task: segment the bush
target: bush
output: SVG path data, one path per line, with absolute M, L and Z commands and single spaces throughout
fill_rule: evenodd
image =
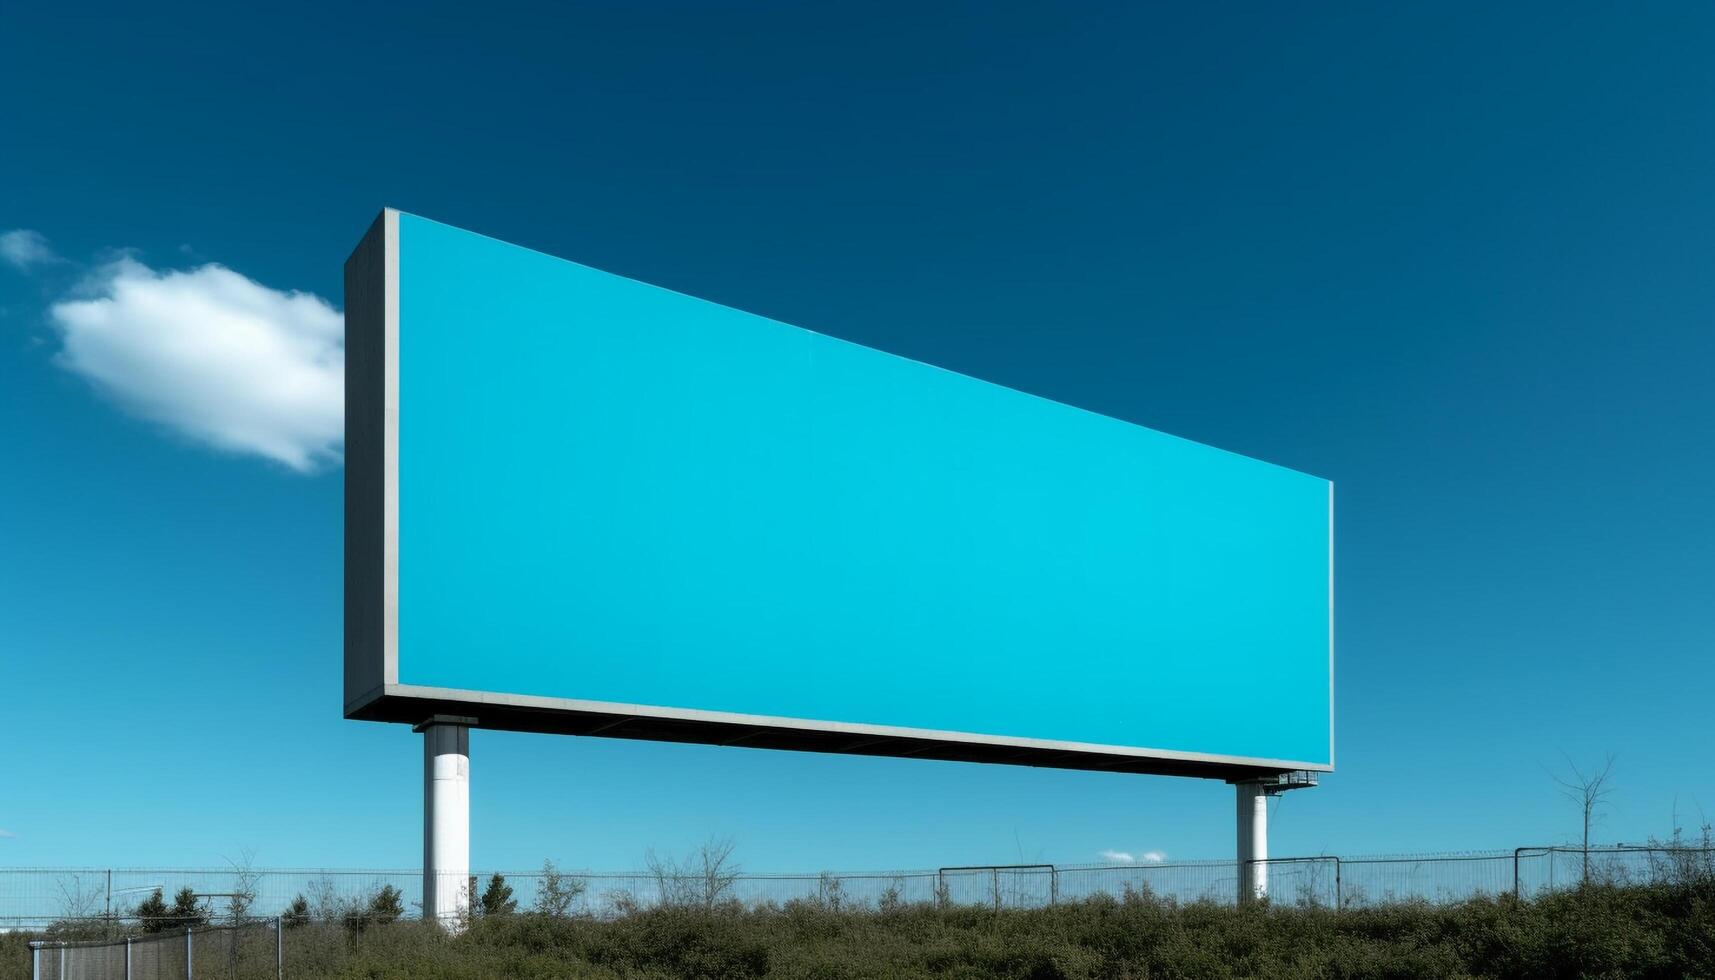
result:
M 308 924 L 311 918 L 310 904 L 304 895 L 298 894 L 281 914 L 281 925 L 286 928 L 298 928 Z
M 208 922 L 207 912 L 200 904 L 194 890 L 187 886 L 178 890 L 170 907 L 165 903 L 162 890 L 157 888 L 135 908 L 135 913 L 141 930 L 146 933 L 158 933 L 166 930 L 202 926 Z
M 390 920 L 401 901 L 384 890 L 353 906 L 366 925 L 359 930 L 312 920 L 286 933 L 287 973 L 295 978 L 470 980 L 493 978 L 607 980 L 922 979 L 1101 980 L 1268 978 L 1490 978 L 1500 980 L 1551 978 L 1715 978 L 1715 877 L 1688 874 L 1686 881 L 1649 885 L 1595 885 L 1530 901 L 1500 896 L 1438 907 L 1422 903 L 1379 904 L 1343 911 L 1289 904 L 1236 908 L 1204 903 L 1183 904 L 1139 889 L 1122 899 L 1103 897 L 1032 910 L 898 903 L 883 911 L 813 900 L 755 909 L 685 905 L 638 910 L 612 919 L 527 913 L 478 917 L 466 933 L 455 937 L 421 920 Z M 0 980 L 27 977 L 28 956 L 20 937 L 0 935 Z
M 144 932 L 151 933 L 163 931 L 167 926 L 169 911 L 163 897 L 162 889 L 157 888 L 136 906 L 135 913 Z
M 513 897 L 514 889 L 506 884 L 504 876 L 499 873 L 493 873 L 476 906 L 480 914 L 487 916 L 510 914 L 516 911 L 518 902 Z
M 384 886 L 371 897 L 368 910 L 374 922 L 383 924 L 392 922 L 400 918 L 404 912 L 402 891 L 390 884 Z
M 642 909 L 610 919 L 527 913 L 479 917 L 465 935 L 454 937 L 418 920 L 376 924 L 358 933 L 314 924 L 290 932 L 286 954 L 295 978 L 597 978 L 735 980 L 786 978 L 1004 978 L 1008 980 L 1119 980 L 1123 978 L 1493 978 L 1497 980 L 1594 977 L 1715 978 L 1715 880 L 1701 879 L 1691 884 L 1589 887 L 1528 902 L 1504 896 L 1439 907 L 1421 903 L 1385 904 L 1344 911 L 1287 904 L 1234 908 L 1206 903 L 1183 904 L 1138 889 L 1121 900 L 1105 896 L 1036 910 L 893 903 L 882 912 L 824 898 L 756 909 L 694 904 Z
M 382 926 L 398 921 L 404 914 L 403 896 L 401 891 L 391 884 L 387 884 L 371 894 L 368 899 L 352 902 L 346 906 L 341 920 L 348 931 L 359 935 L 374 926 Z
M 548 917 L 563 918 L 569 915 L 575 901 L 587 890 L 587 884 L 583 879 L 563 874 L 550 859 L 544 862 L 533 907 L 535 913 Z M 506 887 L 506 892 L 509 896 L 512 890 Z

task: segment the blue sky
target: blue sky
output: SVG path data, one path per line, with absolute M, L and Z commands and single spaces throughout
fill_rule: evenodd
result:
M 1715 12 L 1705 5 L 1105 6 L 490 5 L 378 13 L 332 5 L 6 6 L 0 22 L 0 231 L 31 229 L 0 246 L 0 699 L 5 703 L 0 865 L 214 865 L 248 847 L 265 866 L 414 866 L 420 859 L 420 741 L 405 728 L 341 720 L 341 469 L 316 393 L 338 355 L 314 296 L 339 307 L 342 262 L 379 207 L 387 205 L 1333 479 L 1338 487 L 1338 773 L 1277 805 L 1272 848 L 1280 854 L 1497 848 L 1571 838 L 1576 820 L 1544 769 L 1616 755 L 1613 803 L 1596 836 L 1635 841 L 1715 810 L 1708 700 L 1715 678 L 1715 399 L 1708 385 L 1715 344 Z M 913 867 L 1019 860 L 1096 861 L 1103 850 L 1202 858 L 1232 853 L 1231 789 L 1210 782 L 475 732 L 473 863 L 618 868 L 725 833 L 754 870 Z M 234 371 L 220 383 L 138 341 L 224 336 Z M 107 322 L 56 304 L 108 298 Z M 1265 709 L 1268 691 L 1236 692 L 1234 710 Z

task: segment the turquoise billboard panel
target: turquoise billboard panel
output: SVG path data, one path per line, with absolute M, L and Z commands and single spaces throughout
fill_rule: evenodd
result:
M 348 264 L 348 561 L 347 714 L 402 722 L 450 712 L 503 728 L 1220 776 L 1261 769 L 1332 768 L 1331 485 L 1325 480 L 397 212 L 387 212 Z

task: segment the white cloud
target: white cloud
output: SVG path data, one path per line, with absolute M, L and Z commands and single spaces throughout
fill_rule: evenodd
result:
M 73 297 L 51 305 L 48 316 L 64 342 L 59 363 L 88 380 L 128 410 L 200 442 L 227 451 L 260 455 L 303 473 L 342 459 L 344 358 L 343 315 L 315 294 L 271 289 L 215 263 L 184 271 L 157 271 L 128 256 L 97 269 Z
M 27 229 L 15 229 L 0 233 L 0 259 L 20 270 L 29 270 L 32 266 L 56 263 L 62 260 L 52 249 L 46 238 L 37 232 Z
M 1160 863 L 1166 861 L 1166 856 L 1164 852 L 1154 850 L 1136 854 L 1129 852 L 1108 849 L 1100 851 L 1098 856 L 1103 860 L 1109 863 L 1122 864 L 1145 863 Z

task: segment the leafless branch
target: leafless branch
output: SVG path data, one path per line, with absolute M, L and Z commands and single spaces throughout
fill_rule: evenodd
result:
M 1587 885 L 1589 878 L 1589 853 L 1591 828 L 1600 818 L 1600 809 L 1606 805 L 1612 792 L 1609 782 L 1615 759 L 1612 754 L 1607 755 L 1600 766 L 1587 771 L 1578 767 L 1564 751 L 1562 755 L 1570 775 L 1549 774 L 1562 793 L 1580 809 L 1582 824 L 1583 880 Z

